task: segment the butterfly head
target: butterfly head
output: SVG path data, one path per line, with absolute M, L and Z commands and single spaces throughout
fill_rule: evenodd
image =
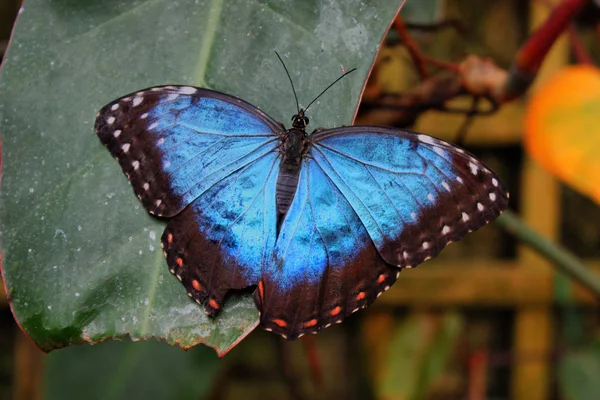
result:
M 292 120 L 292 127 L 296 129 L 303 130 L 305 130 L 306 127 L 309 123 L 309 119 L 305 114 L 305 110 L 301 109 L 300 109 L 298 113 L 298 114 L 293 115 Z

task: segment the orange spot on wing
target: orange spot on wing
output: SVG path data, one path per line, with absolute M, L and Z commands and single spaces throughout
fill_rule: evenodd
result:
M 169 244 L 171 244 L 173 240 L 173 235 L 170 233 L 169 232 L 167 240 Z
M 384 274 L 381 274 L 379 277 L 377 282 L 379 283 L 383 283 L 385 281 L 386 277 Z
M 359 300 L 363 300 L 366 296 L 365 292 L 361 292 L 357 295 L 356 299 Z
M 339 314 L 341 312 L 342 308 L 339 306 L 338 306 L 334 308 L 330 313 L 331 316 L 335 316 Z
M 258 284 L 259 295 L 262 301 L 263 299 L 264 301 L 264 285 L 261 279 Z
M 193 288 L 198 291 L 202 290 L 201 289 L 201 286 L 199 282 L 197 280 L 193 280 L 192 283 Z
M 210 299 L 209 302 L 209 306 L 216 310 L 220 309 L 220 305 L 214 299 Z
M 307 328 L 316 326 L 318 321 L 316 320 L 318 319 L 312 319 L 302 325 Z
M 183 267 L 183 259 L 180 257 L 179 256 L 176 260 L 176 262 L 179 267 Z
M 287 327 L 287 322 L 281 319 L 274 319 L 273 322 L 280 327 Z

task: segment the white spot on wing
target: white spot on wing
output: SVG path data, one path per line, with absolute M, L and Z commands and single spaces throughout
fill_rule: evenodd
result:
M 148 128 L 150 130 L 152 130 L 158 126 L 158 123 L 155 122 L 151 124 Z
M 498 186 L 498 182 L 497 179 L 493 178 L 492 179 L 492 184 L 496 187 Z
M 433 194 L 429 193 L 427 196 L 428 199 L 433 202 L 434 201 L 434 197 Z
M 469 220 L 469 216 L 464 212 L 462 214 L 462 220 L 465 222 Z
M 160 145 L 164 144 L 165 140 L 164 138 L 160 138 L 157 142 L 158 145 Z
M 484 210 L 484 206 L 480 203 L 478 201 L 477 206 L 477 207 L 479 211 L 483 211 Z
M 144 113 L 139 117 L 142 119 L 146 119 L 148 117 L 148 113 Z
M 146 184 L 145 182 L 143 186 L 144 190 L 148 191 L 146 190 L 148 190 L 150 186 L 149 183 L 146 182 Z
M 495 193 L 491 193 L 490 192 L 489 197 L 491 201 L 495 201 L 496 199 L 496 195 Z
M 116 110 L 119 108 L 119 104 L 117 102 L 116 104 L 113 104 L 112 108 L 111 106 L 111 110 L 115 111 Z
M 435 144 L 435 142 L 433 138 L 429 136 L 421 134 L 420 134 L 416 136 L 421 142 L 426 143 L 431 145 Z
M 116 138 L 118 138 L 120 135 L 122 131 L 120 130 L 116 130 L 113 132 L 113 136 Z
M 115 121 L 115 117 L 111 116 L 112 117 L 108 117 L 106 121 L 109 125 L 112 125 Z
M 446 235 L 447 234 L 451 231 L 450 227 L 446 225 L 442 228 L 442 234 Z
M 140 162 L 136 160 L 137 161 L 133 161 L 132 163 L 132 167 L 135 169 L 133 170 L 138 170 L 139 168 Z
M 471 168 L 471 172 L 473 175 L 477 175 L 478 168 L 474 163 L 470 162 L 469 165 L 470 170 Z
M 193 94 L 197 92 L 197 89 L 193 87 L 188 86 L 184 86 L 179 88 L 179 93 L 183 94 L 187 94 L 189 95 Z
M 448 183 L 444 181 L 443 183 L 442 181 L 442 185 L 449 193 L 450 191 L 451 190 L 449 185 Z
M 423 249 L 427 250 L 428 248 L 429 250 L 429 246 L 430 246 L 428 242 L 424 241 L 422 245 Z
M 127 153 L 129 151 L 130 145 L 129 143 L 126 143 L 121 146 L 121 147 L 124 153 Z
M 434 147 L 434 152 L 439 155 L 442 156 L 444 156 L 445 153 L 443 149 L 439 147 Z
M 166 101 L 171 101 L 177 99 L 180 95 L 177 93 L 170 93 L 167 97 Z
M 133 98 L 132 104 L 134 107 L 140 105 L 143 101 L 143 97 L 141 96 L 137 96 Z

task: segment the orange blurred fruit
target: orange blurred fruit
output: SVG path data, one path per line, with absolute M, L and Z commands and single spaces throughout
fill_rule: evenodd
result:
M 525 117 L 525 147 L 530 156 L 545 168 L 568 184 L 600 204 L 600 69 L 586 64 L 566 67 L 534 93 L 529 102 Z

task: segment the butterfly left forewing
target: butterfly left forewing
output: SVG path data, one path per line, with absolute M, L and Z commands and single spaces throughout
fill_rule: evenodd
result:
M 238 98 L 210 90 L 185 86 L 160 86 L 135 92 L 114 101 L 102 108 L 96 119 L 95 128 L 100 139 L 118 162 L 131 183 L 135 193 L 150 213 L 161 216 L 173 216 L 213 185 L 234 171 L 266 154 L 277 141 L 281 126 L 252 105 Z

